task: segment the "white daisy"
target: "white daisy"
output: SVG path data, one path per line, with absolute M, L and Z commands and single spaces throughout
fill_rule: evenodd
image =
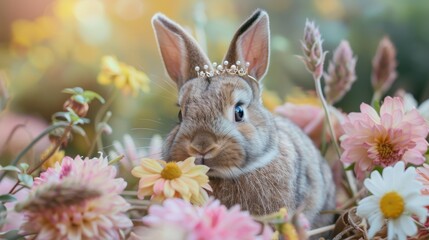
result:
M 404 162 L 400 161 L 394 167 L 387 167 L 382 171 L 382 177 L 378 171 L 373 171 L 369 179 L 365 179 L 364 185 L 373 195 L 367 197 L 360 201 L 357 210 L 358 215 L 368 220 L 370 227 L 368 232 L 369 238 L 373 238 L 376 233 L 380 230 L 385 223 L 387 223 L 388 233 L 388 239 L 406 239 L 406 236 L 414 236 L 417 232 L 417 227 L 412 217 L 416 216 L 421 223 L 425 223 L 429 211 L 424 207 L 429 205 L 429 197 L 421 195 L 421 190 L 423 186 L 416 178 L 417 174 L 414 167 L 410 167 L 405 170 Z

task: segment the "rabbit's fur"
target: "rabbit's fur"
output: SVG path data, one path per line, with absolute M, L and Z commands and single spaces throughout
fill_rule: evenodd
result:
M 198 77 L 194 69 L 198 66 L 208 65 L 211 71 L 211 64 L 196 42 L 180 26 L 161 14 L 154 15 L 152 21 L 162 57 L 168 74 L 177 84 L 179 91 L 180 122 L 170 133 L 163 148 L 163 158 L 168 161 L 180 161 L 195 155 L 197 163 L 209 166 L 210 184 L 213 188 L 213 196 L 229 207 L 236 204 L 256 215 L 272 213 L 285 206 L 292 215 L 298 207 L 303 206 L 305 214 L 314 227 L 329 224 L 332 220 L 332 215 L 318 215 L 321 210 L 335 208 L 335 191 L 330 168 L 310 139 L 295 125 L 287 119 L 274 116 L 263 107 L 261 99 L 261 81 L 267 70 L 269 59 L 269 22 L 267 13 L 258 9 L 238 30 L 224 59 L 234 64 L 237 60 L 250 63 L 248 76 L 242 76 L 225 74 L 212 77 Z M 236 122 L 235 111 L 237 104 L 241 105 L 244 110 L 243 120 Z

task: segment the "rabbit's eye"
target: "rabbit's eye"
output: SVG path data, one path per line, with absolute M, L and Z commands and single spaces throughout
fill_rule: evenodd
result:
M 243 121 L 244 114 L 244 110 L 242 106 L 243 105 L 237 104 L 235 107 L 234 112 L 235 110 L 235 120 L 236 122 L 240 122 Z
M 178 117 L 179 121 L 182 122 L 182 115 L 181 110 L 179 110 Z

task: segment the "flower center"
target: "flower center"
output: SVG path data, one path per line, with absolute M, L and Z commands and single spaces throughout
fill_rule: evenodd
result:
M 169 180 L 175 179 L 180 177 L 182 174 L 182 172 L 178 165 L 174 162 L 168 162 L 165 167 L 162 171 L 161 174 L 162 178 Z
M 400 195 L 396 192 L 392 191 L 394 192 L 389 192 L 384 195 L 381 199 L 379 205 L 380 203 L 380 207 L 381 211 L 385 217 L 386 218 L 391 218 L 395 219 L 401 215 L 403 213 L 404 209 L 404 200 L 401 195 Z
M 395 150 L 395 146 L 391 143 L 390 144 L 389 140 L 384 138 L 385 139 L 379 139 L 379 140 L 376 146 L 377 155 L 377 159 L 374 160 L 375 164 L 379 165 L 384 166 L 384 167 L 389 166 L 395 163 L 401 159 L 402 155 L 399 151 Z

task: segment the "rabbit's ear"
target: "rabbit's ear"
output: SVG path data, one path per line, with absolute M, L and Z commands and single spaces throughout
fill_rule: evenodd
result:
M 239 60 L 243 63 L 248 61 L 250 64 L 248 74 L 258 80 L 262 79 L 265 74 L 266 74 L 269 62 L 269 44 L 270 40 L 269 19 L 268 15 L 265 11 L 258 9 L 252 15 L 249 19 L 245 21 L 237 31 L 231 43 L 224 60 L 231 62 L 232 64 Z
M 198 66 L 202 69 L 203 65 L 208 65 L 211 71 L 211 65 L 209 59 L 200 48 L 195 40 L 181 27 L 179 25 L 162 14 L 158 13 L 152 19 L 152 24 L 165 67 L 170 78 L 175 81 L 179 89 L 187 80 L 198 77 L 194 67 Z

